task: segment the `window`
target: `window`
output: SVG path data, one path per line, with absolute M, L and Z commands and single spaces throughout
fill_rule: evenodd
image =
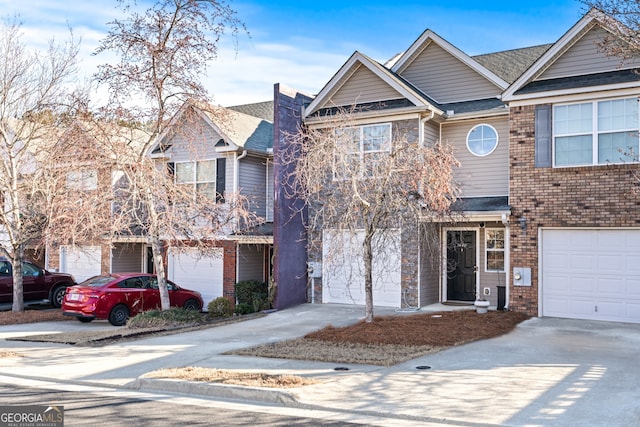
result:
M 496 130 L 492 126 L 485 124 L 481 124 L 472 128 L 467 135 L 467 147 L 470 152 L 476 156 L 486 156 L 492 153 L 496 148 L 498 144 L 498 135 Z
M 80 171 L 70 171 L 67 173 L 66 182 L 67 188 L 84 191 L 94 190 L 97 189 L 97 170 L 82 170 Z
M 343 179 L 348 177 L 352 171 L 358 171 L 359 175 L 364 176 L 376 176 L 375 171 L 381 159 L 391 151 L 391 124 L 370 125 L 336 130 L 335 133 L 337 139 L 336 143 L 341 145 L 346 145 L 346 150 L 339 149 L 340 155 L 336 154 L 334 161 L 334 177 L 338 179 Z
M 637 161 L 638 147 L 639 114 L 637 98 L 620 99 L 553 106 L 554 165 L 559 167 L 632 162 Z
M 193 186 L 194 190 L 212 200 L 221 200 L 220 196 L 224 191 L 224 181 L 221 189 L 219 173 L 224 173 L 224 167 L 217 167 L 221 160 L 223 161 L 226 159 L 218 159 L 216 160 L 209 160 L 193 162 L 185 162 L 175 163 L 174 170 L 176 183 Z
M 505 229 L 486 229 L 485 232 L 486 258 L 486 271 L 496 271 L 500 272 L 504 271 L 505 265 Z

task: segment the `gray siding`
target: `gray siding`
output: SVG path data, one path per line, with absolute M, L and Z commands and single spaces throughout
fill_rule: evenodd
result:
M 237 260 L 238 268 L 238 276 L 237 281 L 251 280 L 264 281 L 265 274 L 264 269 L 264 246 L 256 245 L 239 245 L 239 259 Z
M 266 168 L 267 168 L 266 173 L 266 196 L 266 221 L 272 222 L 274 218 L 274 183 L 273 162 L 268 160 Z
M 360 66 L 325 104 L 321 108 L 328 108 L 336 106 L 347 106 L 370 102 L 375 102 L 403 98 L 396 90 L 392 88 L 378 76 L 364 66 Z
M 260 218 L 265 218 L 266 214 L 266 160 L 264 159 L 250 157 L 246 157 L 240 160 L 239 173 L 239 192 L 244 196 L 248 197 L 251 210 L 255 212 Z
M 509 183 L 509 124 L 507 116 L 503 118 L 495 118 L 484 120 L 474 120 L 445 123 L 442 127 L 442 141 L 454 145 L 454 155 L 460 163 L 460 167 L 454 170 L 454 177 L 461 187 L 463 197 L 503 196 L 508 195 Z M 484 157 L 478 157 L 470 153 L 466 144 L 467 133 L 477 124 L 488 124 L 494 127 L 498 133 L 498 145 L 494 152 Z
M 400 73 L 403 77 L 439 103 L 446 103 L 478 99 L 484 99 L 498 96 L 502 91 L 487 79 L 432 42 L 417 56 L 415 60 Z
M 143 272 L 143 245 L 137 244 L 116 243 L 112 251 L 111 272 L 115 273 L 122 272 Z
M 615 57 L 607 57 L 604 53 L 600 51 L 596 43 L 604 38 L 608 33 L 600 27 L 595 27 L 586 34 L 573 45 L 538 78 L 540 80 L 612 71 L 618 70 L 620 65 L 620 60 Z M 624 68 L 628 68 L 634 63 L 637 67 L 638 61 L 634 61 L 626 64 Z

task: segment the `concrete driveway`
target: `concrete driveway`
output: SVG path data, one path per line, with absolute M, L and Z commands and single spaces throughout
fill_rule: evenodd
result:
M 111 328 L 109 324 L 69 322 L 0 327 L 0 348 L 28 356 L 0 360 L 0 381 L 17 382 L 31 378 L 48 378 L 56 382 L 83 383 L 113 387 L 153 387 L 159 390 L 202 393 L 202 388 L 162 382 L 151 385 L 137 380 L 144 373 L 163 367 L 196 366 L 306 375 L 323 380 L 322 384 L 285 391 L 289 397 L 287 405 L 308 408 L 322 408 L 366 414 L 377 414 L 385 418 L 413 421 L 417 424 L 545 426 L 621 426 L 640 425 L 640 325 L 544 318 L 529 319 L 507 335 L 454 348 L 387 368 L 367 365 L 345 365 L 350 371 L 335 371 L 336 364 L 222 355 L 227 350 L 297 337 L 328 324 L 336 326 L 352 323 L 363 317 L 364 309 L 360 307 L 326 304 L 304 305 L 270 314 L 262 318 L 210 329 L 92 348 L 4 340 L 22 334 L 42 333 L 53 328 Z M 380 309 L 376 314 L 392 314 L 392 310 Z

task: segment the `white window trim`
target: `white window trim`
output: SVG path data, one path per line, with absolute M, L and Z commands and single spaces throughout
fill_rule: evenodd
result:
M 389 121 L 385 123 L 374 123 L 347 127 L 345 130 L 352 129 L 358 129 L 359 133 L 359 151 L 358 151 L 360 167 L 358 173 L 358 177 L 362 179 L 365 175 L 362 166 L 364 163 L 364 158 L 365 154 L 378 153 L 392 153 L 392 147 L 393 138 L 392 131 L 392 125 Z M 364 128 L 372 127 L 376 127 L 379 126 L 384 126 L 388 127 L 389 148 L 386 150 L 372 150 L 364 151 Z M 337 176 L 336 169 L 334 163 L 333 172 L 333 180 L 340 181 L 350 179 L 346 177 L 344 178 Z M 351 154 L 357 154 L 354 150 Z
M 505 273 L 506 259 L 506 244 L 507 232 L 505 228 L 495 227 L 497 228 L 485 228 L 484 245 L 484 259 L 485 257 L 484 269 L 486 273 L 494 273 L 496 272 L 501 273 Z M 488 262 L 489 260 L 487 255 L 489 251 L 494 252 L 503 252 L 503 267 L 501 270 L 489 269 L 488 266 Z M 503 231 L 503 243 L 504 247 L 501 249 L 492 248 L 488 248 L 488 233 L 491 231 Z
M 465 140 L 467 149 L 473 156 L 480 157 L 484 157 L 488 156 L 494 152 L 497 148 L 499 144 L 500 140 L 499 134 L 495 127 L 487 123 L 481 123 L 472 127 L 468 132 Z M 469 137 L 474 130 L 482 126 L 486 126 L 493 130 L 496 136 L 496 142 L 494 147 L 488 152 L 484 154 L 480 154 L 476 153 L 470 148 L 469 143 Z
M 198 184 L 211 184 L 216 185 L 217 163 L 217 158 L 211 158 L 209 159 L 190 160 L 184 161 L 178 161 L 174 162 L 174 182 L 178 185 L 188 185 L 192 186 L 192 190 L 195 196 Z M 213 162 L 214 166 L 213 175 L 213 179 L 206 181 L 197 181 L 198 163 L 202 163 L 204 162 Z M 193 173 L 192 180 L 187 182 L 178 182 L 178 173 L 177 169 L 179 164 L 189 164 L 189 163 L 193 165 Z
M 554 168 L 588 167 L 591 166 L 603 166 L 613 164 L 638 164 L 639 160 L 624 162 L 625 161 L 601 163 L 598 162 L 599 146 L 598 147 L 599 140 L 598 136 L 603 133 L 614 133 L 609 131 L 605 132 L 598 129 L 598 103 L 602 102 L 629 99 L 635 98 L 628 96 L 609 98 L 590 100 L 584 100 L 553 104 L 552 109 L 552 164 Z M 555 107 L 574 105 L 591 104 L 591 131 L 588 133 L 573 133 L 561 134 L 560 137 L 567 137 L 584 135 L 585 136 L 590 135 L 592 146 L 592 159 L 591 163 L 587 163 L 564 165 L 556 165 L 556 138 L 559 136 L 556 134 Z M 640 146 L 640 107 L 638 110 L 638 129 L 619 129 L 614 132 L 637 132 L 639 136 L 639 148 Z M 640 103 L 640 97 L 636 97 Z M 636 153 L 636 156 L 640 156 L 640 153 Z

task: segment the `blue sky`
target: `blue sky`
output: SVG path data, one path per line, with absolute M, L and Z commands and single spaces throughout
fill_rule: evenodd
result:
M 424 30 L 430 29 L 468 54 L 473 55 L 554 42 L 566 32 L 584 14 L 584 7 L 578 0 L 540 0 L 533 2 L 495 0 L 491 2 L 463 1 L 442 2 L 438 5 L 425 1 L 321 1 L 235 0 L 230 3 L 251 34 L 239 35 L 237 53 L 230 37 L 223 39 L 219 59 L 211 65 L 207 86 L 217 103 L 230 105 L 271 100 L 274 83 L 281 83 L 310 94 L 318 92 L 356 49 L 381 63 L 410 46 Z M 100 39 L 107 33 L 106 23 L 114 17 L 116 0 L 0 0 L 0 9 L 3 16 L 18 14 L 23 26 L 26 42 L 35 47 L 42 46 L 45 41 L 53 37 L 65 39 L 71 26 L 75 35 L 83 38 L 81 56 L 84 74 L 91 75 L 98 64 L 108 61 L 108 57 L 91 55 Z

